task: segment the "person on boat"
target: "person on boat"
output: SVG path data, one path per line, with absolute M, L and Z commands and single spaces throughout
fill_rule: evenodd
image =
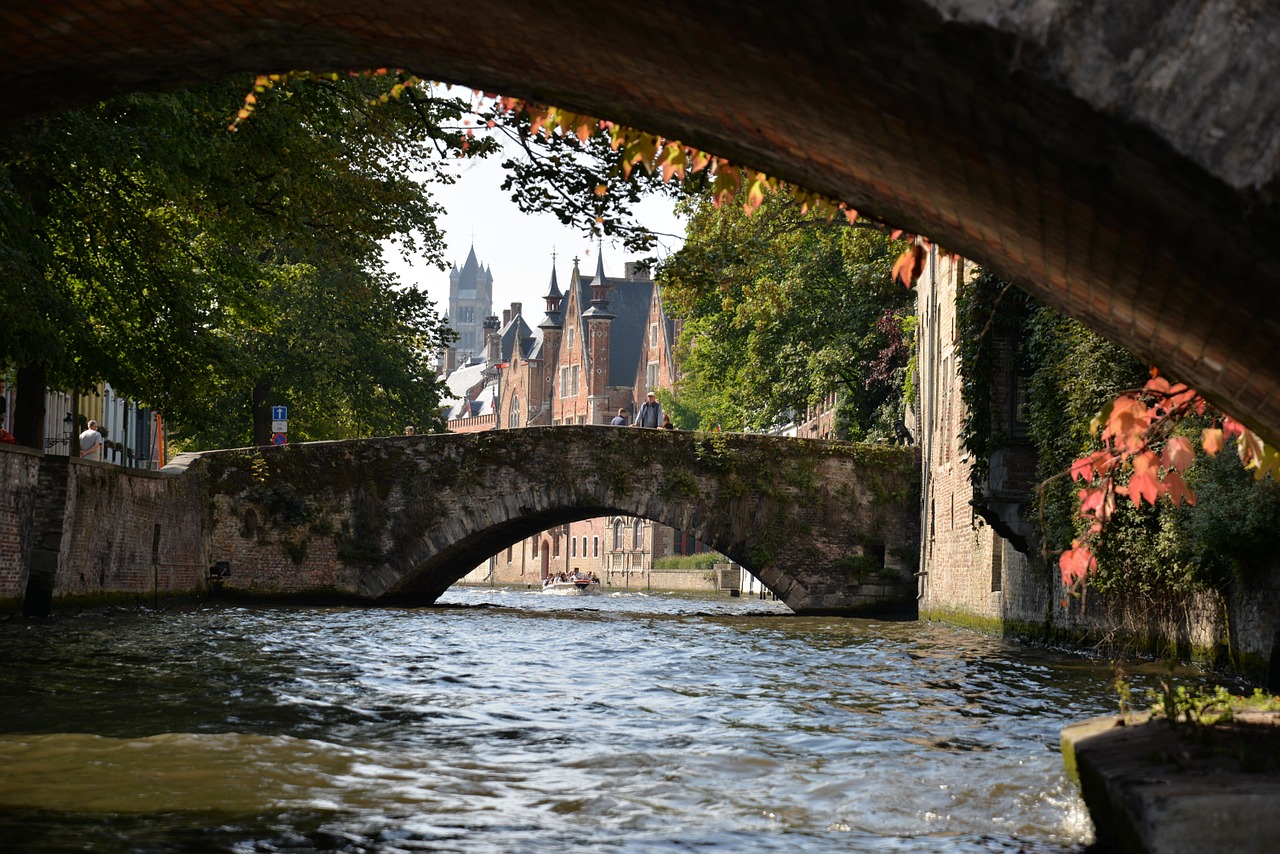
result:
M 617 415 L 611 420 L 611 426 L 626 426 L 628 422 L 627 412 L 624 408 L 620 408 Z

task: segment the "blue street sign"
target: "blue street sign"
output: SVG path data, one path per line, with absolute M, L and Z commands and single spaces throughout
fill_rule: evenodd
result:
M 272 420 L 279 421 L 287 420 L 288 416 L 287 413 L 287 406 L 272 406 Z

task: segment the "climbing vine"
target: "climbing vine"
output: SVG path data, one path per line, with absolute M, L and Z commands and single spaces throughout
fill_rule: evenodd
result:
M 977 274 L 961 284 L 957 291 L 956 306 L 957 319 L 955 348 L 963 409 L 959 430 L 959 441 L 970 455 L 971 479 L 976 486 L 987 480 L 990 456 L 1008 441 L 1009 437 L 1002 420 L 996 419 L 992 394 L 997 380 L 995 372 L 998 342 L 1020 339 L 1034 300 L 1022 291 L 1014 288 L 990 272 L 979 270 Z

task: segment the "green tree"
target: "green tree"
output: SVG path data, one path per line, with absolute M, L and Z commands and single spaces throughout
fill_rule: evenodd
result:
M 272 93 L 273 104 L 233 134 L 226 129 L 248 81 L 160 95 L 131 96 L 4 129 L 0 152 L 0 362 L 19 367 L 21 390 L 52 385 L 85 389 L 101 381 L 162 411 L 175 434 L 203 441 L 264 441 L 267 411 L 255 410 L 256 436 L 243 419 L 247 407 L 278 383 L 295 407 L 329 414 L 305 425 L 304 437 L 318 438 L 434 421 L 440 392 L 425 367 L 426 353 L 444 341 L 444 327 L 423 298 L 402 288 L 381 266 L 381 241 L 395 239 L 403 251 L 441 265 L 443 250 L 427 185 L 449 179 L 437 168 L 441 157 L 460 153 L 464 139 L 456 125 L 467 104 L 411 92 L 375 107 L 394 83 L 384 76 L 299 80 Z M 484 154 L 494 146 L 479 141 L 469 153 Z
M 688 203 L 690 217 L 685 246 L 663 264 L 659 276 L 670 311 L 684 319 L 680 348 L 682 375 L 675 401 L 682 427 L 765 429 L 784 422 L 834 391 L 840 397 L 843 428 L 855 439 L 887 428 L 898 411 L 908 355 L 901 329 L 915 296 L 890 279 L 895 245 L 880 231 L 804 214 L 790 195 L 771 193 L 751 216 L 738 206 L 715 206 L 705 194 Z

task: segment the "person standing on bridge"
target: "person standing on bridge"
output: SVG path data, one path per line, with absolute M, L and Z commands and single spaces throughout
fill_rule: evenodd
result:
M 625 409 L 620 408 L 616 416 L 610 422 L 611 426 L 626 426 L 628 422 L 627 414 Z
M 82 459 L 102 460 L 102 436 L 98 429 L 98 423 L 94 420 L 90 420 L 86 430 L 79 435 L 80 453 Z
M 649 391 L 646 397 L 646 402 L 640 406 L 635 420 L 632 426 L 636 427 L 659 428 L 662 423 L 662 409 L 656 398 L 655 392 Z

